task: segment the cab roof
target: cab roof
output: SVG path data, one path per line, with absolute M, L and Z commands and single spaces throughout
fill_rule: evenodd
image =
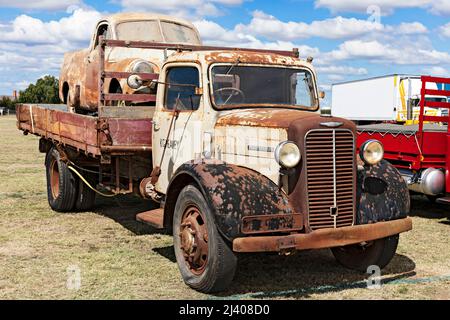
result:
M 191 23 L 189 21 L 171 16 L 163 15 L 155 13 L 133 12 L 135 13 L 129 12 L 131 13 L 119 13 L 111 15 L 105 17 L 102 21 L 107 21 L 113 24 L 117 24 L 123 22 L 129 21 L 150 20 L 156 20 L 169 21 L 189 26 L 196 30 L 195 26 Z
M 183 61 L 204 61 L 209 64 L 216 63 L 235 63 L 237 62 L 245 64 L 281 65 L 313 68 L 311 64 L 304 60 L 290 56 L 274 53 L 243 51 L 237 50 L 224 50 L 202 51 L 184 51 L 171 55 L 167 60 L 167 62 Z

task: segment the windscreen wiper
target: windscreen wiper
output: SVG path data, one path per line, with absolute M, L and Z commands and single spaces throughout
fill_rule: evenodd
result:
M 226 73 L 226 75 L 229 75 L 232 70 L 238 65 L 241 63 L 240 58 L 241 57 L 238 57 L 235 63 L 232 65 L 230 67 Z

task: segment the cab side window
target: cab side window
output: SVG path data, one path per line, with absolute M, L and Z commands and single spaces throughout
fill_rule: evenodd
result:
M 99 44 L 99 37 L 104 35 L 105 39 L 110 39 L 110 35 L 109 28 L 108 24 L 102 24 L 98 27 L 97 31 L 94 48 L 96 48 Z
M 197 68 L 193 67 L 174 67 L 167 70 L 166 82 L 165 109 L 170 110 L 198 110 L 200 103 L 200 96 L 196 94 L 196 88 L 200 87 L 199 76 L 199 72 Z

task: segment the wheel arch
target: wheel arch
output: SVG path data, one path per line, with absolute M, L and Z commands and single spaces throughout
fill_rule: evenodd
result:
M 62 97 L 61 95 L 64 104 L 67 104 L 69 92 L 70 88 L 68 83 L 69 82 L 65 81 L 62 86 Z
M 176 201 L 181 190 L 188 184 L 193 184 L 198 187 L 213 212 L 218 230 L 227 240 L 231 241 L 235 238 L 243 235 L 241 229 L 243 218 L 247 216 L 277 215 L 281 214 L 292 215 L 294 211 L 287 195 L 272 181 L 267 177 L 249 168 L 243 167 L 214 160 L 199 162 L 189 162 L 182 165 L 176 172 L 169 185 L 165 203 L 164 222 L 165 227 L 171 227 Z M 287 226 L 279 225 L 280 231 Z
M 119 88 L 121 93 L 123 90 L 119 80 L 115 78 L 112 78 L 109 84 L 108 91 L 110 93 L 116 93 L 120 92 L 118 90 Z
M 411 204 L 409 190 L 404 179 L 397 169 L 386 160 L 382 160 L 379 164 L 371 166 L 366 165 L 362 168 L 358 170 L 357 181 L 356 218 L 356 224 L 362 224 L 375 223 L 381 221 L 387 221 L 399 219 L 407 217 L 409 213 Z
M 190 184 L 195 185 L 202 193 L 205 197 L 205 192 L 202 187 L 201 183 L 190 171 L 181 170 L 175 174 L 170 183 L 168 189 L 166 196 L 164 210 L 164 226 L 167 230 L 172 231 L 173 217 L 177 200 L 179 195 L 183 188 Z

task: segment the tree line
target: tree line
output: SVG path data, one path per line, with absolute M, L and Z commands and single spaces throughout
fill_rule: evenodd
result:
M 55 104 L 60 103 L 59 94 L 59 83 L 58 79 L 53 76 L 47 75 L 42 78 L 38 79 L 35 84 L 31 84 L 24 90 L 19 92 L 19 96 L 16 102 L 8 97 L 2 97 L 0 100 L 0 108 L 2 107 L 9 110 L 14 110 L 16 103 L 30 103 L 51 104 Z

